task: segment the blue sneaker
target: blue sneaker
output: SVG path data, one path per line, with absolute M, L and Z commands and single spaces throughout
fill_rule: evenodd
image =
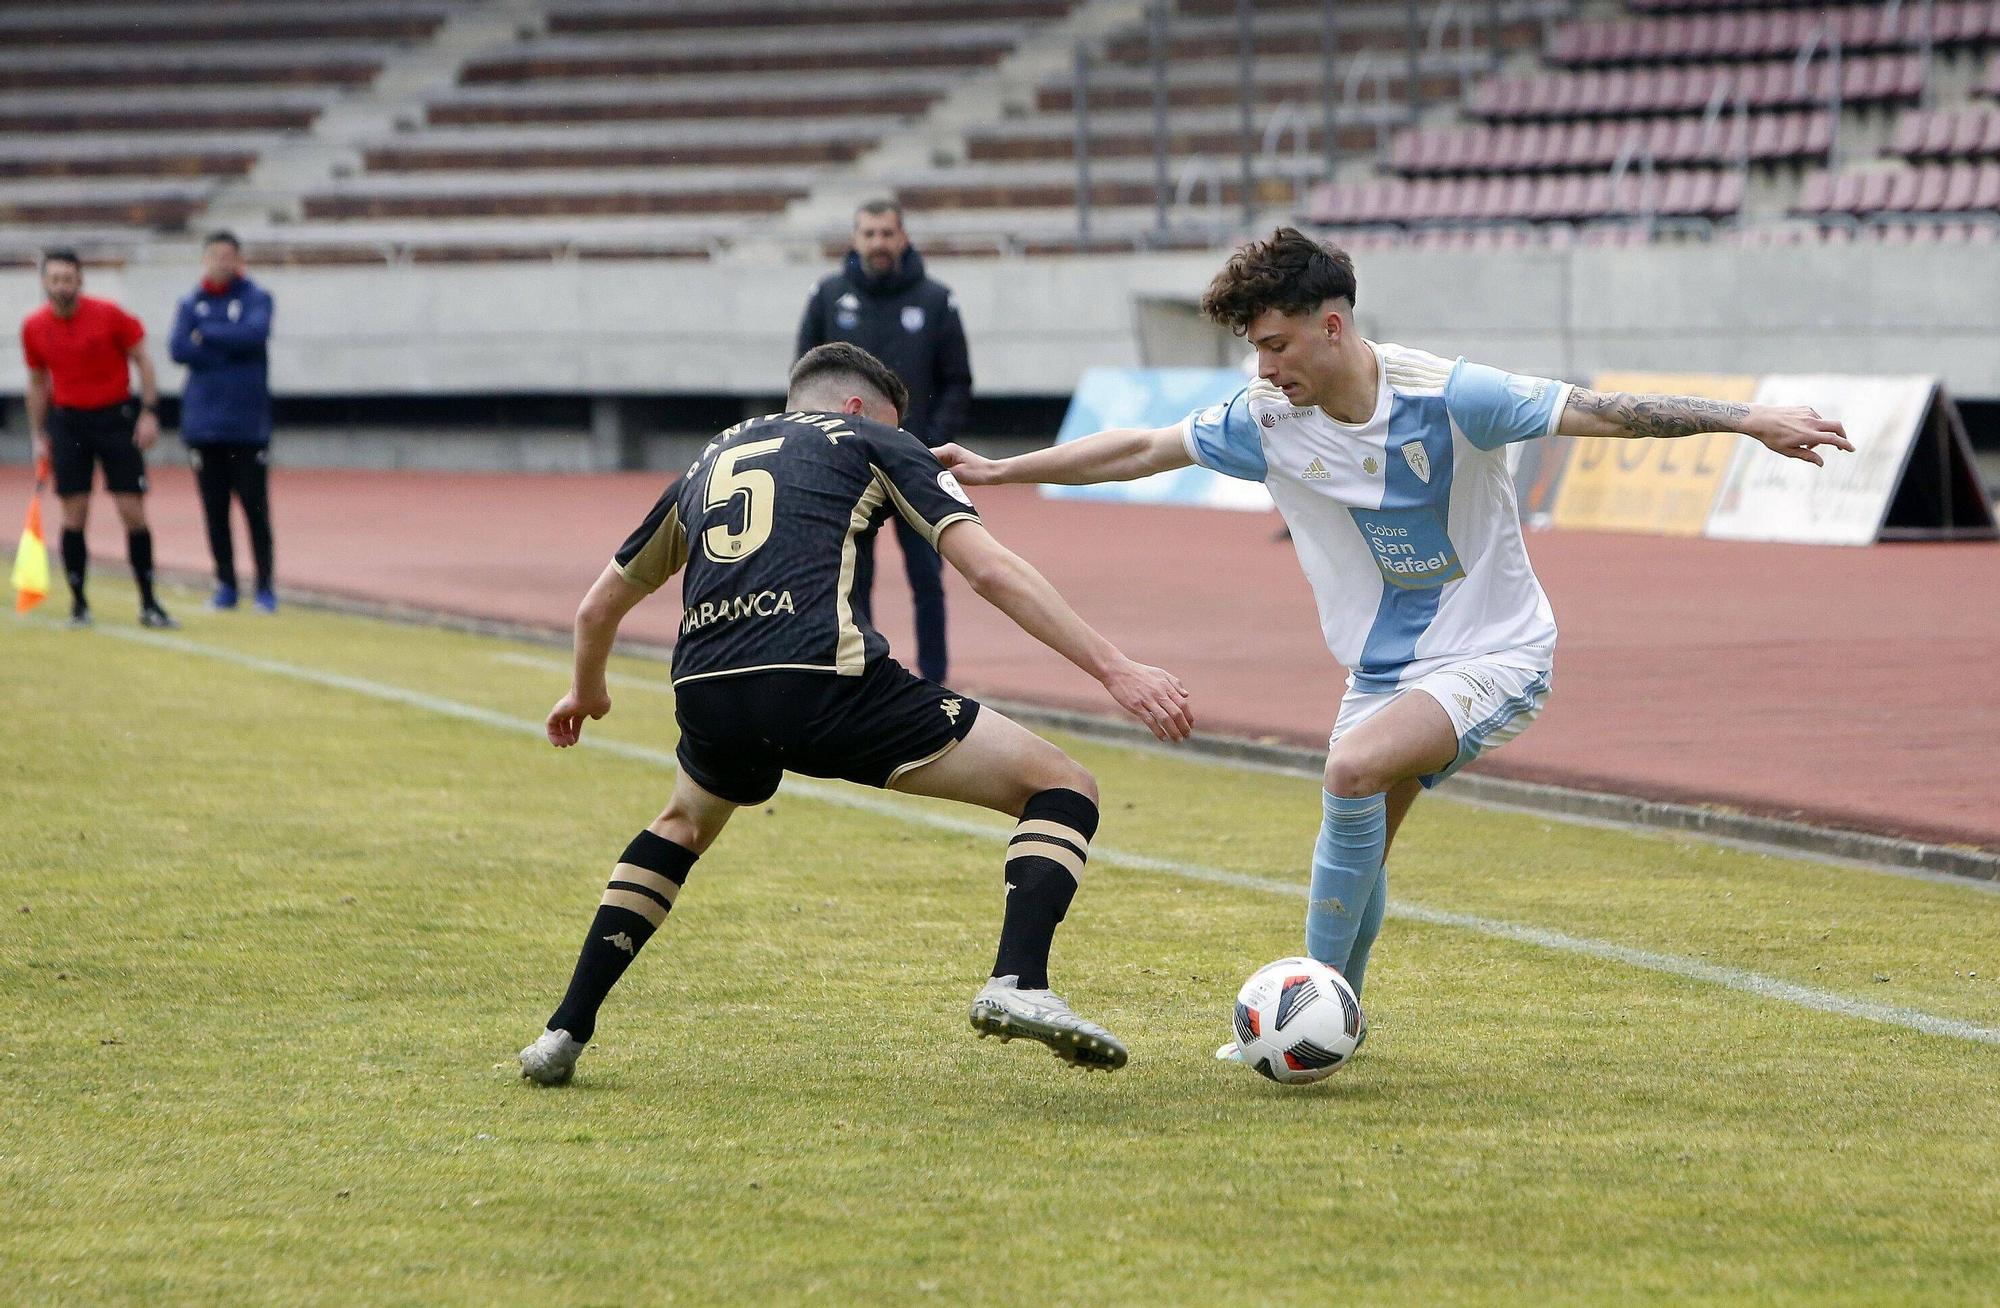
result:
M 272 614 L 277 611 L 278 603 L 274 590 L 268 587 L 261 587 L 255 593 L 253 603 L 257 610 L 266 614 Z
M 219 611 L 233 610 L 237 607 L 239 598 L 237 588 L 232 585 L 218 584 L 207 605 L 210 610 Z

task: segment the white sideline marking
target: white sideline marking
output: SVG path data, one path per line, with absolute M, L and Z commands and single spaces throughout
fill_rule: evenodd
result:
M 1748 971 L 1572 935 L 1557 931 L 1391 900 L 1388 917 L 1469 931 L 1553 951 L 1583 956 L 1714 985 L 1816 1011 L 1910 1029 L 1950 1039 L 2000 1046 L 2000 1030 L 1911 1008 L 1874 1003 Z M 543 738 L 542 724 L 394 685 L 270 659 L 181 637 L 107 626 L 98 632 L 118 639 L 212 658 L 281 677 L 341 690 L 517 734 Z M 786 793 L 959 834 L 989 837 L 1012 829 L 1002 821 L 982 822 L 948 816 L 879 793 L 788 776 Z M 1299 899 L 1306 897 L 1303 885 L 1097 846 L 1091 852 L 1100 863 Z M 672 752 L 592 735 L 580 743 L 618 756 L 671 769 L 676 765 Z
M 1533 812 L 1540 820 L 1565 825 L 1617 831 L 1646 840 L 1675 844 L 1696 842 L 1758 855 L 1814 862 L 2000 896 L 2000 881 L 1977 880 L 1951 873 L 1790 849 L 1764 842 L 1721 835 L 1708 831 L 1690 831 L 1643 825 L 1617 819 L 1579 814 Z M 1092 744 L 1172 761 L 1299 778 L 1318 778 L 1322 768 L 1317 764 L 1307 767 L 1228 757 L 1190 757 L 1147 737 L 1122 740 L 1090 735 Z M 1532 813 L 1517 806 L 1472 797 L 1454 790 L 1428 796 L 1426 804 L 1449 804 L 1478 810 L 1520 816 Z M 556 658 L 501 651 L 491 656 L 499 663 L 569 674 L 571 663 Z M 609 683 L 652 693 L 673 694 L 671 680 L 612 672 L 606 675 Z

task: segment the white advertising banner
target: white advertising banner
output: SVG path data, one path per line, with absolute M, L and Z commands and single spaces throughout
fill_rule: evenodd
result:
M 1824 467 L 1774 454 L 1756 442 L 1742 441 L 1726 474 L 1704 533 L 1711 538 L 1813 544 L 1868 545 L 1878 538 L 1938 384 L 1933 376 L 1865 377 L 1834 375 L 1771 375 L 1760 382 L 1755 401 L 1766 405 L 1807 406 L 1842 422 L 1856 450 L 1851 454 L 1823 448 Z

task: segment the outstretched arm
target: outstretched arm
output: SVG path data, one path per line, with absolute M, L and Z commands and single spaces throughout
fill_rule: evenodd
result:
M 1852 451 L 1841 422 L 1821 417 L 1815 409 L 1728 402 L 1689 396 L 1595 392 L 1578 387 L 1571 390 L 1557 430 L 1566 436 L 1647 437 L 1672 438 L 1713 431 L 1735 431 L 1750 436 L 1778 454 L 1824 466 L 1817 447 L 1826 446 Z
M 999 543 L 983 525 L 968 517 L 948 525 L 939 539 L 938 550 L 978 593 L 1029 633 L 1099 681 L 1117 703 L 1164 741 L 1184 740 L 1193 728 L 1188 693 L 1179 680 L 1161 669 L 1134 663 L 1080 618 L 1057 591 L 1034 567 Z
M 611 703 L 606 683 L 606 667 L 622 618 L 652 591 L 626 580 L 615 562 L 606 566 L 580 605 L 574 622 L 574 661 L 572 686 L 547 717 L 546 730 L 550 742 L 559 748 L 570 747 L 580 740 L 584 718 L 599 719 L 610 711 Z
M 941 445 L 933 452 L 960 481 L 969 485 L 1020 483 L 1089 484 L 1129 480 L 1188 466 L 1193 462 L 1183 441 L 1181 425 L 1152 429 L 1113 429 L 1009 459 L 990 460 L 954 444 Z

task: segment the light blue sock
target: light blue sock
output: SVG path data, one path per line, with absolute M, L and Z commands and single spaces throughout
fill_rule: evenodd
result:
M 1362 991 L 1366 969 L 1372 945 L 1379 932 L 1385 913 L 1387 897 L 1386 862 L 1378 872 L 1375 884 L 1370 894 L 1349 953 L 1346 966 L 1338 969 L 1348 981 L 1358 998 Z
M 1341 971 L 1359 992 L 1359 976 L 1351 967 L 1365 968 L 1369 949 L 1379 929 L 1386 892 L 1383 864 L 1386 839 L 1386 795 L 1379 794 L 1362 798 L 1342 798 L 1323 791 L 1323 823 L 1313 856 L 1310 895 L 1306 919 L 1306 950 L 1311 957 Z

